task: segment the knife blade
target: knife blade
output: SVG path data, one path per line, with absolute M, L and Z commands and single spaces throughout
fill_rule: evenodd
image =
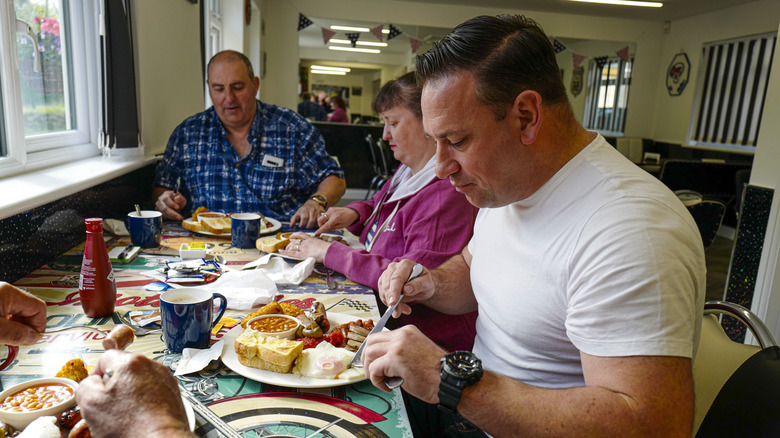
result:
M 184 387 L 180 381 L 179 389 L 182 395 L 192 407 L 195 412 L 204 420 L 212 425 L 216 431 L 226 438 L 243 438 L 240 434 L 217 415 L 196 398 L 193 393 Z
M 375 333 L 382 331 L 391 316 L 404 297 L 402 292 L 397 302 L 390 306 L 376 324 L 367 337 Z M 362 367 L 361 355 L 366 343 L 365 340 L 357 350 L 350 364 L 351 367 Z M 404 381 L 399 377 L 386 377 L 385 382 L 391 389 L 401 385 Z M 406 282 L 407 283 L 418 276 L 422 273 L 423 266 L 418 263 L 414 265 L 411 273 Z

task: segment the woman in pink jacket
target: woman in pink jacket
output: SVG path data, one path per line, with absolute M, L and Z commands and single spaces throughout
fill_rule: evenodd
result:
M 426 137 L 422 126 L 421 91 L 412 72 L 387 83 L 381 88 L 372 103 L 373 110 L 380 114 L 385 123 L 383 137 L 390 145 L 395 158 L 402 163 L 393 176 L 371 200 L 354 202 L 345 207 L 333 207 L 320 215 L 317 234 L 344 228 L 359 236 L 366 249 L 356 249 L 340 243 L 329 243 L 302 233 L 296 233 L 292 237 L 301 239 L 300 244 L 290 245 L 281 253 L 298 257 L 314 257 L 316 261 L 345 274 L 349 279 L 376 289 L 378 279 L 389 263 L 403 259 L 410 259 L 430 268 L 436 267 L 452 256 L 460 252 L 472 236 L 473 226 L 477 211 L 462 194 L 456 192 L 448 180 L 441 180 L 434 175 L 436 146 L 433 140 Z M 445 315 L 418 303 L 409 315 L 402 315 L 397 322 L 401 325 L 414 324 L 429 337 L 448 350 L 470 350 L 474 342 L 476 312 L 463 315 Z

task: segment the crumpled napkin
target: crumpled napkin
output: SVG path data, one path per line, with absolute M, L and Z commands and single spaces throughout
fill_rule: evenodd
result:
M 257 270 L 242 271 L 232 270 L 223 272 L 217 280 L 200 287 L 222 294 L 227 300 L 227 308 L 237 310 L 246 310 L 261 306 L 270 303 L 277 292 L 276 283 L 266 275 L 263 271 Z
M 276 285 L 299 285 L 312 273 L 315 262 L 314 258 L 310 257 L 298 263 L 291 267 L 282 257 L 272 254 L 268 254 L 250 263 L 241 268 L 245 270 L 254 268 L 255 271 L 263 271 Z
M 104 233 L 107 234 L 117 236 L 130 236 L 129 232 L 126 227 L 124 221 L 116 220 L 117 219 L 105 218 L 103 225 Z
M 183 349 L 181 357 L 174 375 L 178 376 L 199 371 L 205 368 L 211 361 L 219 358 L 223 350 L 224 341 L 220 340 L 213 344 L 209 349 L 201 349 L 187 348 Z

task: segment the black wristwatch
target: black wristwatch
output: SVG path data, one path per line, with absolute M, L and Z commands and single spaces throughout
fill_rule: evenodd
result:
M 481 360 L 477 358 L 474 354 L 468 351 L 457 351 L 448 354 L 441 358 L 440 364 L 441 370 L 441 380 L 438 394 L 439 400 L 439 408 L 444 411 L 454 415 L 457 414 L 457 406 L 464 388 L 479 381 L 483 374 Z
M 322 195 L 318 194 L 314 194 L 316 195 L 312 195 L 310 199 L 314 201 L 318 204 L 321 205 L 326 211 L 328 208 L 328 202 L 327 198 Z

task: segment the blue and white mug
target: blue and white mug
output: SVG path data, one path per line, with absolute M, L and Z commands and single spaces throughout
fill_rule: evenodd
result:
M 140 217 L 136 211 L 128 213 L 127 218 L 127 225 L 133 245 L 142 248 L 155 248 L 159 246 L 161 242 L 163 225 L 161 212 L 152 210 L 142 210 Z
M 239 248 L 256 248 L 256 242 L 259 237 L 261 229 L 261 215 L 254 213 L 233 213 L 231 216 L 231 232 L 232 246 Z
M 180 289 L 169 289 L 160 296 L 160 307 L 162 336 L 166 349 L 171 352 L 180 353 L 186 348 L 205 349 L 209 347 L 212 329 L 221 318 L 225 312 L 227 301 L 223 295 L 200 288 L 182 288 Z M 214 306 L 214 300 L 221 300 L 215 315 Z

